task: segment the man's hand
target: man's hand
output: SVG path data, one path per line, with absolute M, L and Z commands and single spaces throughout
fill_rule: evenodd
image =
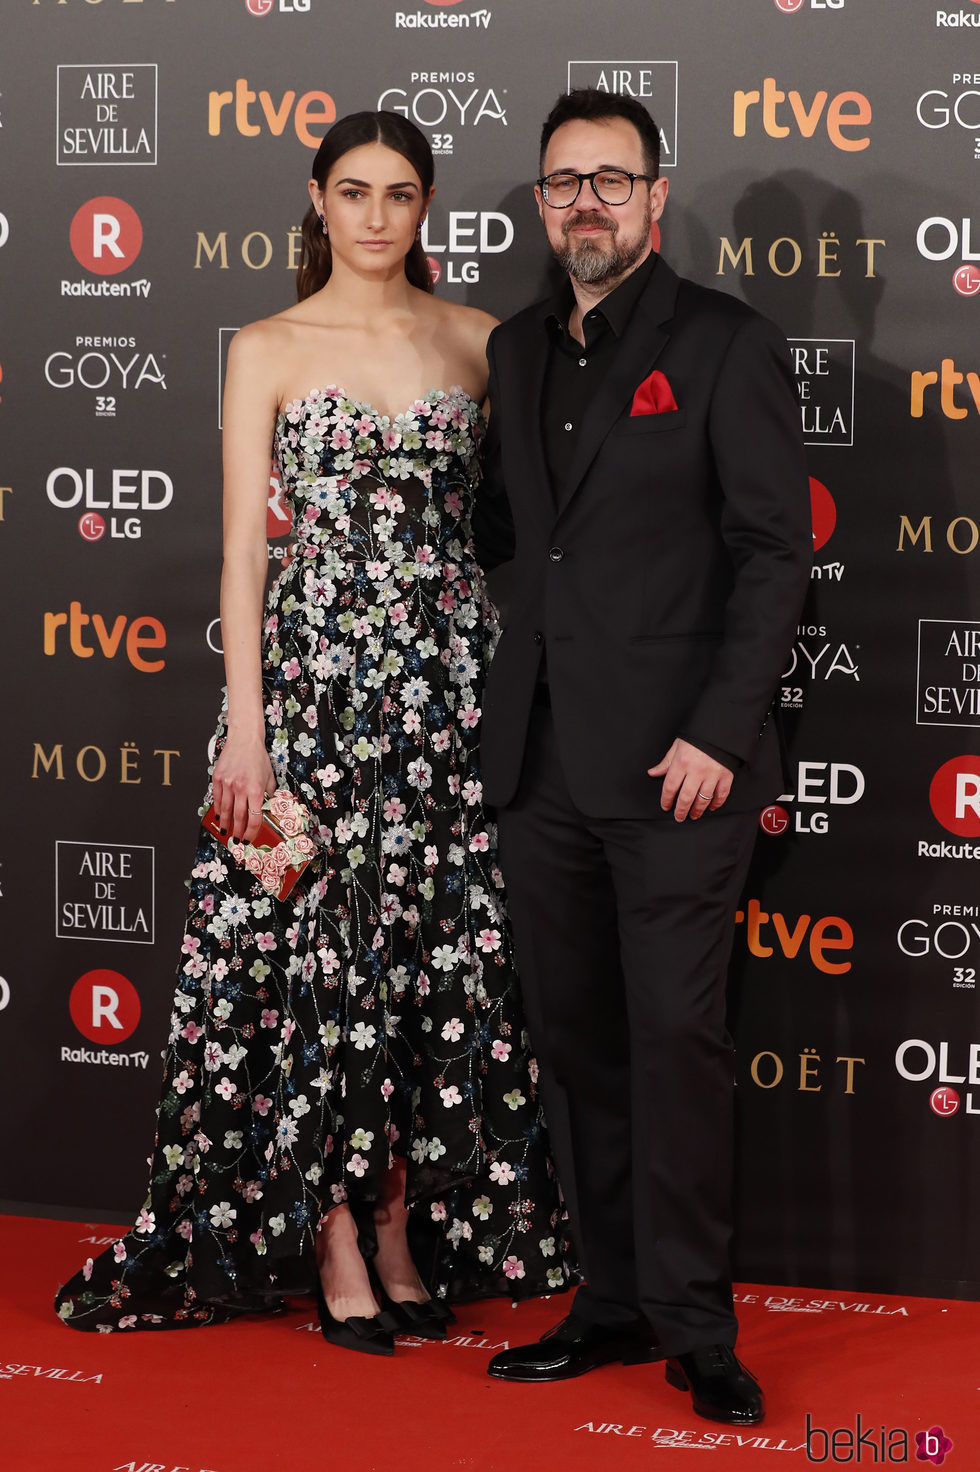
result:
M 733 772 L 684 739 L 676 738 L 659 764 L 647 770 L 650 777 L 664 777 L 661 805 L 665 812 L 673 808 L 676 821 L 697 820 L 709 809 L 719 809 L 727 799 L 733 779 Z

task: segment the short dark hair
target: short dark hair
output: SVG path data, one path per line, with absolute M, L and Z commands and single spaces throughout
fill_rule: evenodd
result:
M 598 121 L 614 118 L 621 118 L 629 122 L 636 128 L 641 140 L 646 171 L 655 177 L 659 176 L 660 148 L 660 131 L 654 119 L 643 105 L 631 97 L 594 88 L 579 88 L 562 95 L 552 108 L 542 127 L 539 158 L 539 168 L 543 171 L 547 146 L 557 129 L 571 120 Z

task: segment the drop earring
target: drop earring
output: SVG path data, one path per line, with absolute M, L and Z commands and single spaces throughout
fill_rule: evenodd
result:
M 321 225 L 322 234 L 327 237 L 328 231 L 326 223 L 325 218 L 321 213 L 319 217 Z

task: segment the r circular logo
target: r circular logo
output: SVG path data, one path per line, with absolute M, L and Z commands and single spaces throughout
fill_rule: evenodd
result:
M 249 13 L 254 16 L 259 17 L 267 15 L 274 7 L 275 0 L 246 0 L 246 6 Z
M 70 995 L 69 1008 L 72 1019 L 79 1032 L 90 1041 L 98 1043 L 122 1042 L 130 1037 L 140 1021 L 141 1009 L 138 993 L 129 980 L 120 973 L 107 969 L 97 969 L 85 973 L 75 984 Z
M 956 1090 L 946 1086 L 941 1086 L 933 1091 L 930 1096 L 930 1106 L 933 1112 L 941 1117 L 949 1117 L 955 1114 L 960 1106 L 960 1099 Z
M 776 7 L 780 12 L 789 14 L 799 11 L 803 6 L 806 0 L 774 0 Z
M 980 837 L 980 755 L 962 755 L 950 759 L 939 768 L 932 780 L 929 791 L 930 806 L 938 822 L 951 833 L 966 838 Z
M 961 264 L 953 274 L 952 283 L 958 294 L 965 297 L 971 297 L 977 295 L 980 290 L 980 272 L 975 266 L 968 264 Z
M 98 512 L 88 511 L 81 516 L 78 523 L 78 530 L 83 539 L 89 542 L 96 542 L 104 536 L 106 528 L 105 520 Z
M 837 512 L 833 497 L 827 487 L 811 475 L 809 482 L 811 505 L 811 515 L 814 551 L 820 550 L 829 540 L 835 529 Z
M 124 201 L 116 197 L 102 196 L 90 200 L 81 206 L 73 218 L 70 229 L 71 248 L 78 262 L 87 270 L 100 275 L 114 275 L 126 269 L 134 263 L 140 252 L 143 238 L 142 226 L 136 211 Z
M 789 814 L 785 808 L 777 804 L 773 804 L 763 809 L 760 815 L 759 825 L 762 831 L 771 836 L 779 836 L 788 830 L 790 820 Z

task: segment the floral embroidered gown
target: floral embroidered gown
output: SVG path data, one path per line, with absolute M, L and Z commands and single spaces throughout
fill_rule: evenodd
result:
M 275 453 L 294 520 L 292 559 L 271 588 L 262 638 L 267 739 L 277 780 L 310 808 L 320 853 L 287 900 L 279 902 L 202 828 L 175 998 L 148 1198 L 132 1230 L 70 1280 L 56 1299 L 64 1323 L 83 1330 L 188 1327 L 226 1319 L 281 1292 L 313 1287 L 316 1225 L 331 1205 L 347 1200 L 363 1223 L 394 1155 L 405 1155 L 415 1256 L 434 1293 L 451 1298 L 552 1292 L 567 1286 L 571 1272 L 518 994 L 491 824 L 483 811 L 477 761 L 481 687 L 495 626 L 468 535 L 481 423 L 478 407 L 460 388 L 433 391 L 392 421 L 330 387 L 288 404 L 276 422 Z

